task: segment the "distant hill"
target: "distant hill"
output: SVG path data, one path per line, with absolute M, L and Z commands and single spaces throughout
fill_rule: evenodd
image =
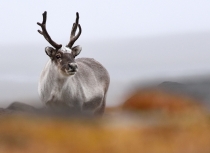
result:
M 208 82 L 206 80 L 203 82 L 202 83 L 202 78 L 198 83 L 196 79 L 195 82 L 187 83 L 183 83 L 183 84 L 175 82 L 164 82 L 159 85 L 158 84 L 158 88 L 166 91 L 171 92 L 182 95 L 186 95 L 194 98 L 197 99 L 205 104 L 206 104 L 206 106 L 210 107 L 210 78 Z

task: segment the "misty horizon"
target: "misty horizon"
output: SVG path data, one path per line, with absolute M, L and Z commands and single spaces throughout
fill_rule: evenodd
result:
M 95 59 L 104 65 L 110 73 L 111 82 L 107 100 L 107 106 L 112 105 L 119 104 L 123 99 L 118 97 L 125 97 L 130 93 L 126 92 L 131 89 L 136 83 L 140 84 L 145 82 L 154 80 L 167 81 L 171 80 L 176 81 L 176 78 L 199 76 L 206 76 L 210 74 L 210 60 L 208 60 L 210 53 L 210 32 L 204 33 L 195 33 L 181 34 L 166 36 L 141 38 L 119 39 L 112 39 L 105 41 L 87 41 L 81 40 L 75 43 L 82 46 L 82 51 L 78 58 L 85 57 L 90 57 Z M 1 73 L 0 78 L 1 85 L 0 90 L 2 94 L 0 104 L 5 103 L 10 103 L 14 101 L 22 101 L 27 102 L 29 98 L 35 101 L 39 101 L 37 90 L 37 85 L 41 71 L 46 63 L 50 58 L 45 54 L 44 49 L 47 46 L 51 46 L 46 42 L 39 44 L 21 44 L 9 46 L 4 44 L 0 45 L 2 49 L 7 51 L 1 53 L 2 57 L 8 57 L 6 58 L 2 58 L 2 65 L 0 65 L 0 69 Z M 9 96 L 11 93 L 13 96 Z

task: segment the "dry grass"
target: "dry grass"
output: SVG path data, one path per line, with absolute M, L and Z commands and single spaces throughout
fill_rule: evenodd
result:
M 153 91 L 142 91 L 137 93 L 126 101 L 121 107 L 111 108 L 107 108 L 106 113 L 103 118 L 75 118 L 25 114 L 2 114 L 0 117 L 0 153 L 71 153 L 134 153 L 138 152 L 147 153 L 210 153 L 210 114 L 194 101 L 186 97 L 179 97 L 165 93 Z
M 1 124 L 0 129 L 0 153 L 10 152 L 19 153 L 19 152 L 42 153 L 42 152 L 47 153 L 66 153 L 73 152 L 82 153 L 93 152 L 100 153 L 122 153 L 133 152 L 156 153 L 210 153 L 210 121 L 208 115 L 191 113 L 191 114 L 169 116 L 167 115 L 153 113 L 154 116 L 142 114 L 132 115 L 120 115 L 120 117 L 106 117 L 99 119 L 68 119 L 34 116 L 19 115 L 3 116 L 0 119 Z

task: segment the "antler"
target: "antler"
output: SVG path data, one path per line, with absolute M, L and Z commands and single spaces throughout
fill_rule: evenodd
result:
M 51 45 L 57 49 L 59 49 L 63 46 L 60 44 L 58 44 L 52 40 L 48 33 L 46 29 L 46 24 L 47 16 L 47 12 L 46 11 L 41 15 L 43 15 L 43 19 L 42 24 L 38 22 L 36 23 L 42 28 L 42 32 L 41 30 L 38 30 L 39 33 L 44 36 L 44 37 Z
M 78 39 L 81 34 L 82 30 L 80 24 L 78 24 L 79 20 L 79 14 L 77 11 L 76 16 L 76 20 L 72 27 L 70 38 L 70 41 L 66 47 L 67 47 L 71 48 L 76 40 Z M 79 31 L 77 35 L 75 37 L 75 33 L 77 29 L 77 27 L 79 27 Z

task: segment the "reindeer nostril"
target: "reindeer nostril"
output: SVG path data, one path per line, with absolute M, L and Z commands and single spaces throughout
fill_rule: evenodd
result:
M 69 63 L 68 65 L 70 69 L 75 70 L 77 69 L 77 64 L 73 63 Z
M 69 68 L 73 67 L 71 65 L 71 63 L 68 64 Z

